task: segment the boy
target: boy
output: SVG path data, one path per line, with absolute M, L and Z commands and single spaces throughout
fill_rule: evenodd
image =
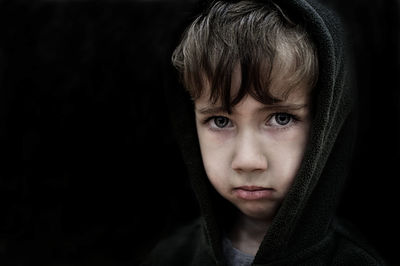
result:
M 344 58 L 340 26 L 333 14 L 316 2 L 302 0 L 278 1 L 216 1 L 188 27 L 181 42 L 174 52 L 172 60 L 190 97 L 180 91 L 167 91 L 177 132 L 192 184 L 202 211 L 202 218 L 159 244 L 144 265 L 382 265 L 380 258 L 334 216 L 335 210 L 344 181 L 351 148 L 352 125 L 350 116 L 352 98 Z

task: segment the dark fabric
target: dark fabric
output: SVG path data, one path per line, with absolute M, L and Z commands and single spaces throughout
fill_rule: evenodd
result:
M 308 246 L 293 254 L 287 252 L 286 256 L 269 263 L 255 263 L 251 265 L 271 265 L 275 266 L 296 265 L 357 265 L 386 265 L 372 249 L 365 244 L 365 240 L 360 236 L 351 231 L 351 226 L 347 226 L 342 222 L 334 220 L 330 230 L 321 241 L 313 245 Z M 224 263 L 218 264 L 213 257 L 210 247 L 206 242 L 201 220 L 196 220 L 191 224 L 182 228 L 178 231 L 174 233 L 172 237 L 162 240 L 153 251 L 151 257 L 141 265 L 143 266 L 156 265 L 164 266 L 171 265 L 181 266 L 186 265 L 194 266 L 215 265 L 225 265 Z
M 385 265 L 378 255 L 355 233 L 336 219 L 335 214 L 347 175 L 353 149 L 356 122 L 353 110 L 355 95 L 352 80 L 351 62 L 348 49 L 343 42 L 344 31 L 337 15 L 314 0 L 281 0 L 276 2 L 296 20 L 302 20 L 317 46 L 320 68 L 320 74 L 314 97 L 316 115 L 313 121 L 308 144 L 301 167 L 290 190 L 264 238 L 254 260 L 254 265 Z M 175 133 L 188 169 L 188 173 L 202 213 L 202 223 L 197 222 L 177 233 L 171 238 L 160 243 L 149 257 L 145 265 L 225 265 L 222 247 L 223 216 L 228 215 L 226 204 L 216 193 L 207 179 L 202 163 L 196 133 L 193 106 L 188 95 L 172 80 L 177 77 L 172 74 L 171 80 L 166 83 L 166 94 L 171 110 L 171 117 L 175 127 Z

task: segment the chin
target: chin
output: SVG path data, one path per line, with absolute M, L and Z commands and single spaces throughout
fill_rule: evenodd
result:
M 239 208 L 239 209 L 242 213 L 250 218 L 260 220 L 272 220 L 274 217 L 276 213 L 276 210 L 273 208 L 269 208 L 263 204 L 263 206 L 258 206 L 254 204 L 252 204 L 256 206 L 251 206 L 243 207 Z

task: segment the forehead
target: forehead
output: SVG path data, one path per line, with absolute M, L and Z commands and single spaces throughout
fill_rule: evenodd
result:
M 269 77 L 269 80 L 264 80 L 265 87 L 261 88 L 264 93 L 269 95 L 271 102 L 276 103 L 285 102 L 283 103 L 294 104 L 300 101 L 309 100 L 310 93 L 312 88 L 306 79 L 300 82 L 294 82 L 292 78 L 296 69 L 290 66 L 292 60 L 287 57 L 280 60 L 276 60 L 274 67 L 270 73 L 265 73 L 265 77 Z M 231 78 L 229 94 L 232 102 L 237 97 L 240 92 L 242 83 L 242 77 L 241 66 L 237 62 L 231 74 Z M 210 80 L 204 75 L 202 75 L 203 85 L 203 90 L 198 100 L 205 101 L 210 101 L 217 105 L 221 103 L 220 97 L 212 101 L 212 87 Z M 243 96 L 248 96 L 254 90 L 254 83 L 250 83 L 251 88 L 248 88 Z M 223 90 L 220 87 L 219 90 Z
M 255 99 L 249 95 L 245 95 L 238 104 L 232 107 L 233 110 L 237 109 L 250 108 L 267 110 L 270 109 L 295 110 L 303 108 L 309 106 L 311 101 L 310 94 L 305 91 L 300 89 L 291 92 L 286 99 L 283 100 L 278 103 L 270 104 L 265 104 Z M 194 101 L 196 108 L 199 111 L 203 110 L 205 114 L 206 112 L 212 109 L 212 113 L 221 112 L 225 112 L 225 111 L 221 102 L 222 101 L 212 102 L 207 95 L 203 95 Z
M 257 113 L 263 114 L 266 112 L 282 112 L 301 111 L 311 110 L 311 97 L 309 91 L 306 87 L 299 87 L 290 92 L 285 99 L 278 99 L 281 101 L 271 104 L 266 104 L 259 101 L 247 94 L 236 105 L 232 106 L 230 110 L 228 110 L 223 106 L 221 99 L 215 102 L 211 101 L 208 94 L 204 94 L 194 101 L 196 114 L 201 115 L 214 115 L 220 113 L 225 113 L 241 115 L 244 114 L 253 115 Z

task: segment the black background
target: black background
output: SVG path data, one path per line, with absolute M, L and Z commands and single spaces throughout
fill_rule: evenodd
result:
M 0 265 L 136 265 L 161 237 L 173 229 L 175 225 L 184 223 L 196 216 L 198 210 L 187 181 L 181 157 L 172 134 L 163 91 L 165 66 L 193 7 L 195 2 L 149 1 L 0 1 L 0 226 Z M 400 152 L 399 21 L 399 3 L 394 0 L 357 1 L 332 0 L 326 1 L 336 8 L 348 24 L 350 39 L 353 43 L 358 78 L 360 123 L 352 173 L 339 210 L 341 214 L 352 220 L 384 257 L 395 265 L 400 265 L 397 252 L 399 233 L 398 198 Z

